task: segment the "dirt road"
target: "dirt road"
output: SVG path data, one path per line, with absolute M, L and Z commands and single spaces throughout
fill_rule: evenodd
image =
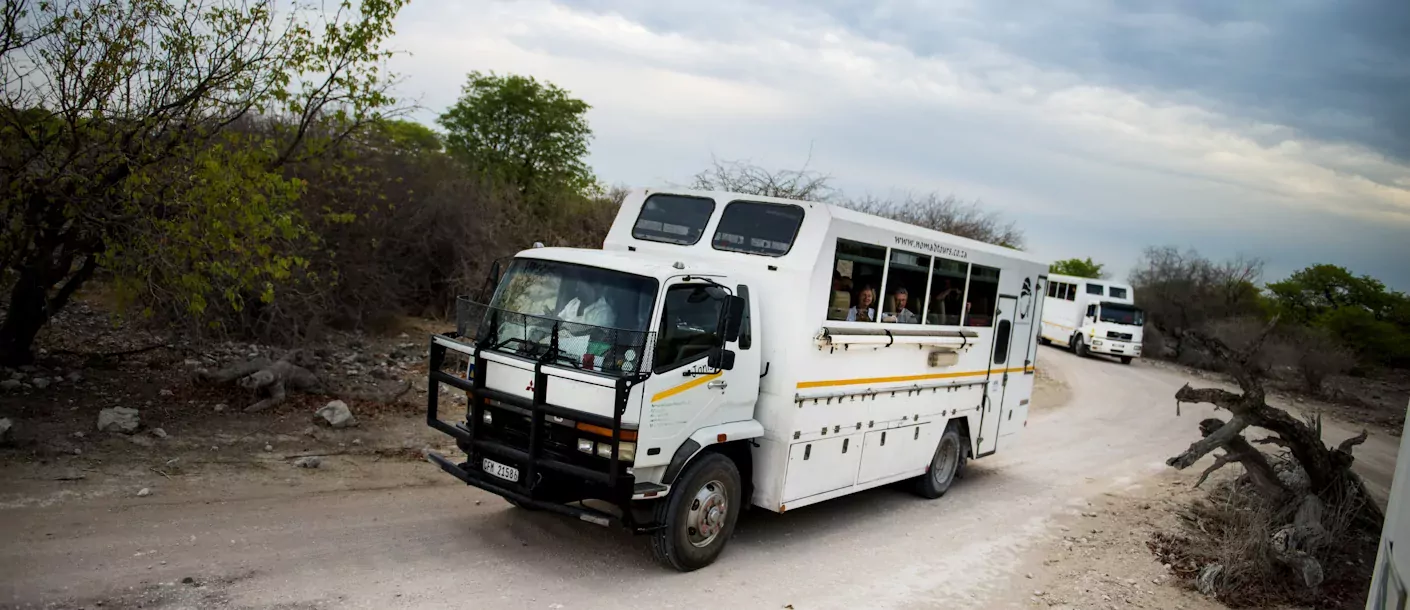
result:
M 1177 420 L 1172 394 L 1187 379 L 1171 369 L 1138 362 L 1130 367 L 1106 360 L 1081 360 L 1052 348 L 1042 348 L 1038 365 L 1071 388 L 1064 405 L 1040 405 L 1018 445 L 971 464 L 966 478 L 942 500 L 924 501 L 899 489 L 879 489 L 780 515 L 755 510 L 741 518 L 735 538 L 718 564 L 690 575 L 666 572 L 652 564 L 642 539 L 570 520 L 512 509 L 499 498 L 459 485 L 426 464 L 403 464 L 371 480 L 352 469 L 318 471 L 299 488 L 273 483 L 241 489 L 239 482 L 204 481 L 175 487 L 149 497 L 41 498 L 0 508 L 0 605 L 74 607 L 105 599 L 105 607 L 402 608 L 612 608 L 631 606 L 773 608 L 990 607 L 1019 585 L 1013 572 L 1051 521 L 1079 511 L 1087 499 L 1113 488 L 1128 487 L 1165 468 L 1162 461 L 1190 444 L 1207 409 L 1186 404 Z M 1386 493 L 1398 440 L 1378 433 L 1356 452 L 1374 493 Z M 1328 441 L 1337 442 L 1353 431 L 1328 425 Z M 410 487 L 364 488 L 397 480 L 417 483 Z

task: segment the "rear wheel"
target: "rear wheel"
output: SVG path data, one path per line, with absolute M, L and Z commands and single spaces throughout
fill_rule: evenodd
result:
M 1130 365 L 1133 359 L 1133 357 L 1127 356 L 1122 356 L 1121 359 L 1122 364 L 1126 365 Z
M 1051 341 L 1040 335 L 1038 339 L 1039 344 L 1044 345 L 1051 345 Z
M 957 426 L 950 424 L 946 429 L 941 438 L 931 464 L 924 475 L 916 479 L 915 492 L 922 497 L 933 499 L 943 496 L 953 483 L 963 464 L 965 453 L 965 444 Z
M 694 460 L 679 477 L 668 498 L 656 506 L 656 522 L 665 526 L 652 534 L 651 549 L 656 560 L 664 566 L 683 572 L 693 571 L 711 564 L 719 555 L 732 534 L 743 502 L 741 478 L 737 467 L 729 458 L 718 453 L 707 453 Z

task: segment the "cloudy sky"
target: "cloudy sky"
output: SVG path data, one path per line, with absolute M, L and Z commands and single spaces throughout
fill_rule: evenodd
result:
M 1145 245 L 1191 246 L 1212 257 L 1257 256 L 1268 260 L 1268 280 L 1315 262 L 1335 262 L 1410 291 L 1410 2 L 1404 0 L 1154 1 L 1048 0 L 881 1 L 851 4 L 833 0 L 696 1 L 616 0 L 516 1 L 415 0 L 399 16 L 394 69 L 405 77 L 400 93 L 424 107 L 415 117 L 428 123 L 457 97 L 465 72 L 480 70 L 526 74 L 557 83 L 593 105 L 591 165 L 605 182 L 634 185 L 681 184 L 717 156 L 777 168 L 809 167 L 832 176 L 847 195 L 939 192 L 982 201 L 1020 223 L 1032 252 L 1047 259 L 1093 256 L 1124 277 Z

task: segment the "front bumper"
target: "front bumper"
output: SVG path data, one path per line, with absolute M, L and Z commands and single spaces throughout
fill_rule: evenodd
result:
M 1089 352 L 1115 356 L 1138 357 L 1141 355 L 1141 344 L 1137 343 L 1106 338 L 1092 338 L 1088 347 Z
M 544 373 L 542 363 L 535 365 L 535 392 L 532 401 L 486 388 L 482 374 L 475 374 L 468 380 L 443 371 L 448 350 L 469 356 L 477 373 L 487 369 L 478 347 L 467 345 L 447 336 L 434 336 L 430 350 L 427 425 L 454 438 L 458 447 L 467 454 L 467 462 L 457 463 L 435 452 L 426 452 L 428 460 L 464 483 L 507 498 L 521 505 L 558 513 L 601 525 L 619 525 L 636 532 L 652 531 L 657 525 L 642 520 L 633 512 L 632 495 L 665 487 L 635 481 L 627 462 L 617 460 L 616 449 L 621 443 L 621 417 L 627 393 L 636 380 L 625 378 L 618 380 L 619 406 L 613 419 L 547 404 L 544 400 L 550 377 Z M 578 432 L 551 422 L 548 418 L 567 419 L 611 430 L 612 456 L 607 458 L 581 454 L 571 445 Z M 464 422 L 448 423 L 439 418 L 440 383 L 466 392 L 469 405 Z M 518 481 L 510 481 L 485 472 L 479 466 L 487 459 L 518 469 Z M 620 515 L 586 506 L 583 500 L 598 500 L 616 507 Z M 489 409 L 494 424 L 482 424 L 485 411 Z

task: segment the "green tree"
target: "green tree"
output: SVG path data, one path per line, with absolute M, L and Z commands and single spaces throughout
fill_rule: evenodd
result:
M 594 189 L 596 181 L 585 161 L 592 133 L 585 118 L 590 106 L 557 86 L 524 76 L 471 72 L 458 100 L 437 121 L 447 133 L 445 140 L 447 152 L 472 168 L 515 187 L 522 193 L 535 196 L 564 192 L 584 193 Z
M 335 9 L 300 3 L 275 5 L 275 0 L 7 0 L 0 10 L 0 262 L 12 289 L 0 336 L 0 363 L 30 362 L 35 335 L 101 267 L 110 270 L 126 297 L 156 296 L 179 303 L 198 316 L 216 301 L 237 309 L 249 301 L 271 301 L 277 284 L 307 265 L 284 245 L 313 238 L 293 204 L 307 185 L 286 175 L 287 166 L 322 154 L 383 115 L 393 104 L 382 44 L 392 33 L 392 20 L 407 0 L 345 0 Z
M 1103 264 L 1094 262 L 1090 257 L 1085 259 L 1079 259 L 1075 258 L 1056 261 L 1049 266 L 1052 273 L 1087 278 L 1100 279 L 1107 277 Z
M 1380 281 L 1367 275 L 1357 275 L 1342 267 L 1328 264 L 1317 264 L 1295 272 L 1285 280 L 1268 284 L 1268 291 L 1276 309 L 1288 319 L 1302 324 L 1325 329 L 1353 348 L 1364 358 L 1385 364 L 1403 364 L 1410 361 L 1410 296 L 1389 289 Z

